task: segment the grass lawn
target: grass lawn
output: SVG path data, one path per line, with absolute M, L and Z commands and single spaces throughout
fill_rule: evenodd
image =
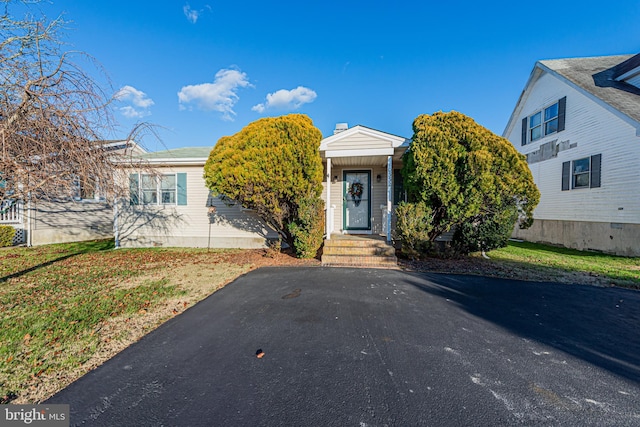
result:
M 113 241 L 95 241 L 28 248 L 0 248 L 0 402 L 28 403 L 40 401 L 100 364 L 147 333 L 168 318 L 177 314 L 262 262 L 277 263 L 276 259 L 266 259 L 264 251 L 211 251 L 192 249 L 113 249 Z
M 534 271 L 547 272 L 551 275 L 551 280 L 556 275 L 560 276 L 567 273 L 581 274 L 600 279 L 597 284 L 621 286 L 640 289 L 640 258 L 626 258 L 594 252 L 589 252 L 525 242 L 510 242 L 507 247 L 489 252 L 492 261 L 516 268 L 526 267 Z
M 113 241 L 95 241 L 28 248 L 0 248 L 0 403 L 35 403 L 43 400 L 139 339 L 167 319 L 178 314 L 252 268 L 267 265 L 319 265 L 317 260 L 296 260 L 286 255 L 265 251 L 214 251 L 167 248 L 113 250 Z M 417 271 L 467 273 L 532 280 L 626 286 L 640 289 L 640 258 L 623 258 L 533 244 L 511 242 L 508 247 L 490 252 L 488 260 L 478 255 L 457 259 L 429 259 L 416 262 L 400 260 L 401 268 Z

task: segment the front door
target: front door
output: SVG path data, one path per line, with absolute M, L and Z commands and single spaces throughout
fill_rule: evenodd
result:
M 343 193 L 343 230 L 371 230 L 371 171 L 362 170 L 356 171 L 343 171 L 343 178 L 344 186 Z

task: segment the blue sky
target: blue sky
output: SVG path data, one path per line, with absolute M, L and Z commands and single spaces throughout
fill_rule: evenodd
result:
M 69 48 L 87 52 L 100 62 L 111 78 L 114 93 L 120 93 L 115 112 L 120 125 L 113 138 L 124 137 L 135 123 L 143 121 L 157 125 L 164 147 L 211 146 L 222 136 L 233 134 L 258 118 L 296 112 L 309 115 L 324 136 L 330 135 L 336 123 L 359 124 L 410 138 L 412 121 L 420 114 L 457 110 L 500 135 L 537 59 L 640 53 L 640 2 L 623 0 L 613 3 L 598 1 L 479 2 L 383 1 L 266 1 L 224 2 L 215 0 L 169 1 L 90 1 L 52 0 L 42 7 L 51 19 L 61 13 L 70 22 L 64 36 Z M 163 149 L 153 138 L 142 141 L 150 150 Z

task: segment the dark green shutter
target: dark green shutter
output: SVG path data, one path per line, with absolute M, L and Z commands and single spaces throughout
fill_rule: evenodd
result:
M 187 205 L 187 173 L 177 173 L 177 205 Z
M 404 193 L 403 178 L 400 169 L 394 169 L 393 180 L 393 189 L 394 193 L 393 204 L 396 205 L 403 201 L 404 201 Z
M 562 191 L 566 191 L 570 189 L 571 167 L 571 162 L 563 162 L 562 167 Z
M 527 136 L 528 130 L 527 125 L 528 127 L 528 120 L 526 117 L 522 119 L 521 141 L 521 143 L 522 146 L 526 145 L 527 141 Z
M 597 188 L 601 186 L 601 154 L 591 156 L 591 167 L 590 174 L 591 172 L 590 184 L 590 188 Z
M 566 106 L 566 96 L 565 96 L 558 101 L 558 126 L 557 131 L 559 132 L 565 130 L 565 126 Z
M 130 205 L 139 205 L 139 174 L 135 173 L 131 173 L 129 177 L 130 202 Z

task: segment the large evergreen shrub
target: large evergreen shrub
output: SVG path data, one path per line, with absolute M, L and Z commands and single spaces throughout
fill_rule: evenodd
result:
M 205 166 L 204 176 L 207 186 L 214 192 L 241 203 L 243 207 L 255 210 L 264 221 L 274 227 L 300 257 L 313 257 L 321 245 L 324 231 L 323 215 L 324 205 L 320 197 L 322 190 L 323 168 L 319 150 L 322 134 L 306 115 L 292 114 L 285 116 L 260 119 L 248 125 L 235 135 L 221 138 L 213 149 Z
M 516 220 L 523 229 L 530 226 L 533 220 L 533 211 L 540 197 L 524 156 L 518 152 L 509 141 L 494 134 L 468 117 L 458 112 L 443 113 L 439 112 L 432 115 L 422 115 L 416 118 L 413 124 L 414 133 L 411 148 L 405 153 L 403 171 L 404 183 L 410 204 L 420 204 L 425 206 L 416 209 L 421 212 L 430 212 L 425 224 L 415 224 L 417 236 L 427 235 L 428 241 L 432 242 L 443 233 L 456 228 L 453 246 L 460 254 L 479 249 L 488 250 L 505 245 Z M 415 246 L 415 242 L 406 242 L 411 249 Z M 401 230 L 405 236 L 409 230 Z

